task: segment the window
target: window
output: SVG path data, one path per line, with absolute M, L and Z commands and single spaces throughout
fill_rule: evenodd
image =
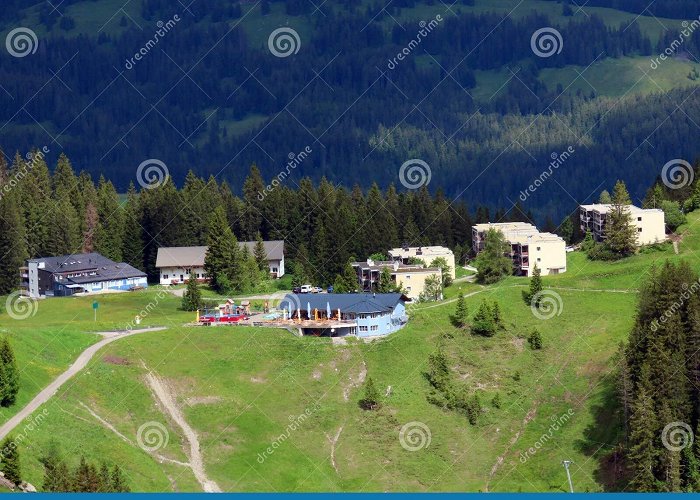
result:
M 537 262 L 541 262 L 541 258 L 538 257 L 537 260 Z
M 198 272 L 196 275 L 197 280 L 198 279 L 200 279 L 200 275 Z
M 371 327 L 371 331 L 378 331 L 378 325 L 372 325 Z
M 642 227 L 638 228 L 638 232 L 642 233 L 640 232 L 642 232 L 642 228 L 640 228 Z
M 536 246 L 536 250 L 539 251 L 541 250 L 541 247 L 538 246 L 537 248 Z
M 191 274 L 191 270 L 190 268 L 186 268 L 185 270 L 186 274 L 189 274 L 187 275 Z
M 368 331 L 368 327 L 366 326 L 359 326 L 359 331 L 362 332 L 366 332 Z
M 642 221 L 642 217 L 641 216 L 636 219 L 641 222 Z

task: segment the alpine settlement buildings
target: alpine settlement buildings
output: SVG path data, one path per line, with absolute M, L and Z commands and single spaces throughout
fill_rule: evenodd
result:
M 395 284 L 400 286 L 405 292 L 407 297 L 412 300 L 418 300 L 425 289 L 425 280 L 433 275 L 441 278 L 441 269 L 419 265 L 405 264 L 399 261 L 373 261 L 371 258 L 364 262 L 353 262 L 351 264 L 358 274 L 358 279 L 360 290 L 364 292 L 372 292 L 376 290 L 379 283 L 380 277 L 383 269 L 388 268 Z
M 203 282 L 208 280 L 204 268 L 204 263 L 208 246 L 195 246 L 193 247 L 160 247 L 157 252 L 156 267 L 159 271 L 161 285 L 177 284 L 186 283 L 191 277 Z M 284 255 L 284 240 L 279 240 L 263 241 L 270 273 L 273 278 L 279 278 L 285 274 Z M 251 253 L 253 253 L 256 242 L 240 242 L 241 247 L 246 246 Z
M 558 274 L 566 272 L 566 244 L 562 238 L 552 233 L 541 233 L 534 225 L 523 222 L 511 222 L 507 223 L 486 223 L 473 226 L 472 235 L 473 250 L 476 255 L 483 249 L 485 236 L 489 229 L 495 229 L 501 232 L 510 246 L 508 256 L 513 260 L 514 274 L 522 276 L 531 276 L 535 265 L 540 269 L 542 275 Z
M 400 262 L 404 264 L 412 264 L 417 258 L 424 262 L 426 266 L 431 266 L 432 262 L 437 258 L 444 258 L 450 269 L 450 273 L 453 280 L 456 276 L 455 261 L 454 253 L 448 248 L 441 246 L 427 246 L 423 247 L 404 247 L 391 249 L 388 253 L 392 260 Z
M 147 274 L 125 263 L 117 263 L 97 253 L 80 254 L 37 258 L 28 260 L 25 266 L 20 269 L 21 289 L 24 294 L 32 298 L 38 298 L 44 296 L 67 296 L 78 294 L 124 291 L 148 287 Z
M 665 219 L 664 212 L 660 209 L 644 209 L 631 205 L 628 207 L 632 223 L 636 227 L 637 233 L 637 245 L 645 245 L 660 242 L 666 240 L 665 227 Z M 605 229 L 607 216 L 611 208 L 611 204 L 580 205 L 580 226 L 582 231 L 590 231 L 597 242 L 605 239 Z

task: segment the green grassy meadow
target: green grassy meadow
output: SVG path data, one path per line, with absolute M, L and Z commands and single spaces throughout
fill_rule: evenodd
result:
M 444 303 L 409 306 L 410 322 L 404 329 L 383 340 L 363 344 L 351 338 L 345 345 L 333 345 L 328 339 L 295 337 L 283 330 L 241 327 L 201 328 L 184 326 L 192 314 L 178 311 L 179 299 L 154 287 L 147 291 L 99 297 L 98 323 L 93 321 L 90 297 L 41 300 L 35 316 L 21 322 L 0 315 L 0 329 L 11 336 L 22 372 L 19 404 L 0 415 L 6 419 L 66 367 L 82 349 L 98 339 L 92 332 L 119 328 L 150 303 L 159 300 L 141 324 L 168 326 L 168 330 L 121 339 L 101 350 L 84 369 L 43 406 L 48 417 L 21 442 L 22 464 L 27 480 L 40 487 L 42 474 L 39 458 L 52 440 L 75 462 L 79 455 L 122 465 L 134 491 L 198 491 L 202 488 L 189 468 L 166 460 L 187 461 L 185 436 L 162 411 L 144 380 L 150 370 L 166 381 L 190 426 L 198 433 L 207 475 L 225 491 L 566 491 L 566 476 L 560 460 L 574 460 L 573 479 L 577 491 L 600 491 L 606 489 L 606 457 L 617 437 L 619 416 L 611 394 L 612 358 L 632 326 L 638 287 L 649 267 L 669 259 L 686 258 L 699 270 L 700 211 L 678 230 L 683 236 L 677 256 L 671 245 L 616 263 L 590 262 L 580 253 L 569 254 L 568 273 L 543 279 L 559 295 L 556 312 L 551 319 L 537 319 L 520 298 L 527 279 L 513 277 L 488 287 L 460 281 L 448 289 Z M 475 427 L 463 415 L 434 406 L 427 401 L 428 384 L 424 377 L 429 356 L 440 342 L 444 342 L 456 386 L 478 393 L 484 410 Z M 492 338 L 477 337 L 452 327 L 449 318 L 458 292 L 464 293 L 472 315 L 483 299 L 499 301 L 507 327 Z M 154 421 L 161 424 L 168 432 L 168 443 L 155 458 L 136 445 L 139 428 Z M 413 452 L 403 448 L 398 436 L 403 426 L 413 422 L 423 423 L 430 432 L 430 445 Z M 384 395 L 382 409 L 370 413 L 357 406 L 362 393 L 360 374 L 365 371 Z M 534 328 L 542 332 L 544 350 L 531 351 L 525 339 Z M 118 431 L 121 436 L 93 417 L 87 407 Z M 290 423 L 308 411 L 303 422 L 290 431 Z M 497 392 L 502 400 L 499 409 L 489 403 Z M 551 425 L 564 415 L 567 419 L 553 432 Z M 331 443 L 342 427 L 334 448 Z

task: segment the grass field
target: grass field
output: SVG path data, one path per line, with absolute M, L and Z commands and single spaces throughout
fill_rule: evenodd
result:
M 604 459 L 616 437 L 618 416 L 611 398 L 612 357 L 632 326 L 638 285 L 651 265 L 685 257 L 699 270 L 700 211 L 678 232 L 684 235 L 677 256 L 670 245 L 659 251 L 643 253 L 618 263 L 590 262 L 581 253 L 568 254 L 568 273 L 544 280 L 558 294 L 557 313 L 549 320 L 537 319 L 519 297 L 527 279 L 510 278 L 488 288 L 462 281 L 447 290 L 445 303 L 411 306 L 409 326 L 384 340 L 366 344 L 351 340 L 345 345 L 333 345 L 328 339 L 298 338 L 283 330 L 239 327 L 223 328 L 185 327 L 192 315 L 176 310 L 180 300 L 153 287 L 150 291 L 100 297 L 99 322 L 92 321 L 91 298 L 50 299 L 40 302 L 36 315 L 21 322 L 2 316 L 0 327 L 11 335 L 23 372 L 20 405 L 68 365 L 83 347 L 95 341 L 94 331 L 114 329 L 129 322 L 138 311 L 159 299 L 142 324 L 168 326 L 168 330 L 121 339 L 105 348 L 43 408 L 48 416 L 36 430 L 27 432 L 20 449 L 27 480 L 40 486 L 42 473 L 38 458 L 54 440 L 69 457 L 84 453 L 88 458 L 122 464 L 135 491 L 198 491 L 201 487 L 190 468 L 166 460 L 187 461 L 185 436 L 157 404 L 144 380 L 149 371 L 164 379 L 188 422 L 198 435 L 207 475 L 225 491 L 566 491 L 566 476 L 560 460 L 573 459 L 573 481 L 578 492 L 604 490 L 607 473 Z M 442 340 L 458 387 L 478 393 L 484 409 L 479 424 L 471 427 L 464 416 L 427 403 L 426 362 Z M 465 293 L 472 314 L 484 299 L 499 301 L 507 327 L 490 340 L 454 330 L 449 321 L 458 292 Z M 136 446 L 140 427 L 160 423 L 168 434 L 168 444 L 154 456 Z M 372 377 L 382 393 L 390 392 L 379 411 L 367 413 L 358 407 L 363 372 Z M 430 432 L 430 445 L 412 453 L 401 446 L 398 431 L 408 423 L 421 422 Z M 544 350 L 532 352 L 525 339 L 535 327 L 543 334 Z M 497 392 L 502 402 L 500 409 L 489 404 Z M 300 415 L 309 415 L 292 431 L 290 426 Z M 1 414 L 6 419 L 18 406 Z M 556 419 L 560 424 L 555 432 L 550 429 Z M 91 411 L 119 433 L 100 422 Z

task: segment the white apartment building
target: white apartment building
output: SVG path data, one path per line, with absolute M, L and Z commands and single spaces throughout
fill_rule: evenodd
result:
M 392 260 L 399 261 L 405 264 L 410 264 L 411 258 L 417 258 L 422 260 L 426 266 L 430 266 L 435 258 L 444 258 L 450 268 L 450 273 L 453 280 L 456 276 L 454 253 L 448 248 L 441 246 L 426 246 L 424 247 L 404 247 L 391 249 L 388 253 Z
M 552 233 L 541 233 L 534 225 L 523 222 L 511 222 L 507 223 L 486 223 L 473 226 L 472 231 L 473 251 L 478 254 L 483 249 L 485 236 L 489 229 L 495 229 L 501 232 L 510 246 L 509 256 L 513 261 L 514 273 L 523 276 L 531 276 L 535 265 L 540 269 L 542 275 L 552 275 L 566 272 L 566 244 L 562 238 Z
M 664 212 L 660 209 L 643 209 L 630 204 L 629 208 L 632 224 L 637 228 L 637 241 L 638 245 L 648 245 L 666 240 L 665 227 L 665 221 Z M 611 204 L 589 204 L 591 205 L 580 205 L 580 226 L 582 231 L 590 230 L 592 234 L 597 241 L 601 241 L 605 239 L 605 228 L 608 214 L 611 209 Z

